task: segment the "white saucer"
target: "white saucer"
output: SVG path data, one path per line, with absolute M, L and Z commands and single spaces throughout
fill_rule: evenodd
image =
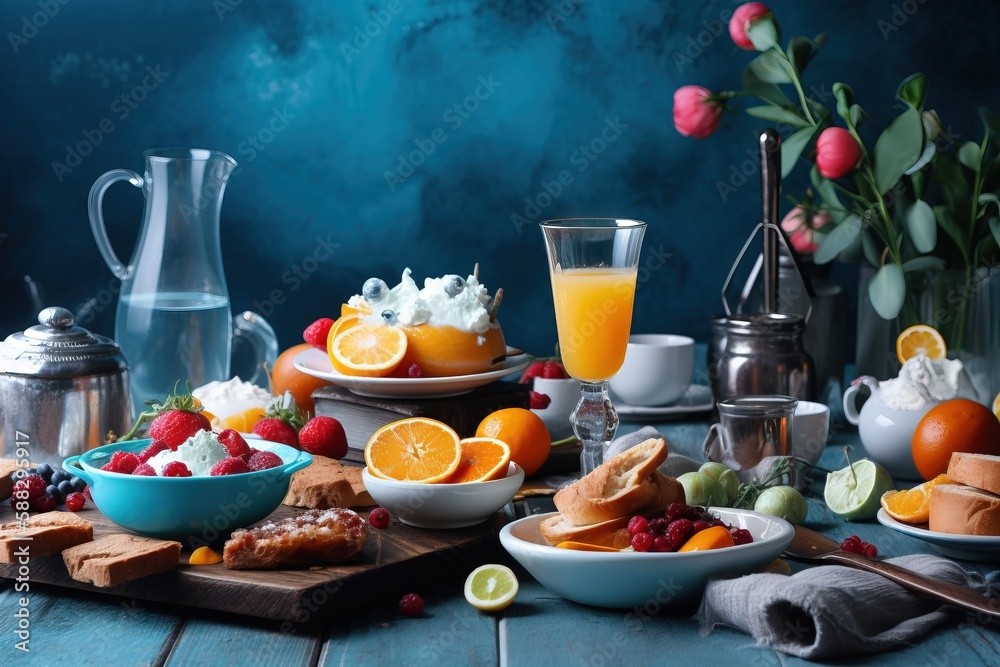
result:
M 674 403 L 664 406 L 634 406 L 617 401 L 612 397 L 616 410 L 623 421 L 637 421 L 649 418 L 656 418 L 665 419 L 678 418 L 712 410 L 714 402 L 710 386 L 692 384 L 681 398 Z
M 327 353 L 318 349 L 309 349 L 298 354 L 293 361 L 294 367 L 302 372 L 347 389 L 358 395 L 381 398 L 403 398 L 408 397 L 437 398 L 461 395 L 479 387 L 520 371 L 527 367 L 529 360 L 526 353 L 515 354 L 506 358 L 501 368 L 486 372 L 461 376 L 410 378 L 383 377 L 375 378 L 347 376 L 333 369 Z M 508 346 L 508 354 L 515 350 Z
M 934 549 L 946 556 L 959 559 L 991 562 L 1000 560 L 1000 536 L 983 536 L 963 535 L 931 531 L 927 529 L 897 521 L 887 514 L 884 509 L 880 509 L 877 514 L 877 520 L 884 526 L 927 542 Z

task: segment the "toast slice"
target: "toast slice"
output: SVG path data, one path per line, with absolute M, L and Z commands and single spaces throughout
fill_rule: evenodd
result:
M 31 559 L 60 553 L 65 549 L 91 541 L 93 537 L 92 523 L 72 513 L 53 511 L 31 516 L 25 525 L 17 521 L 0 524 L 0 563 L 16 563 L 26 555 Z
M 954 452 L 951 457 L 947 473 L 948 478 L 953 481 L 997 494 L 1000 494 L 1000 456 Z
M 316 509 L 344 508 L 368 506 L 376 504 L 364 486 L 361 474 L 361 468 L 342 464 L 338 461 L 327 457 L 314 455 L 312 464 L 292 475 L 288 492 L 282 502 L 286 505 Z
M 587 475 L 556 493 L 554 497 L 554 503 L 567 522 L 576 526 L 585 526 L 629 515 L 650 502 L 658 492 L 658 487 L 648 478 L 667 459 L 667 447 L 663 438 L 651 438 L 605 462 Z
M 20 467 L 15 459 L 0 459 L 0 500 L 4 500 L 12 496 L 14 480 L 11 475 Z
M 974 487 L 957 484 L 942 484 L 932 487 L 930 501 L 929 530 L 938 532 L 967 535 L 992 536 L 1000 536 L 1000 496 Z
M 558 513 L 541 521 L 539 525 L 539 529 L 543 537 L 553 547 L 564 541 L 572 541 L 618 549 L 623 549 L 631 545 L 631 537 L 628 531 L 628 526 L 631 516 L 624 516 L 586 526 L 576 526 L 566 520 L 565 516 Z
M 110 587 L 142 577 L 172 570 L 179 562 L 181 547 L 179 542 L 155 539 L 127 534 L 109 534 L 91 542 L 67 549 L 63 553 L 63 559 L 71 577 L 75 580 L 92 584 L 98 587 Z

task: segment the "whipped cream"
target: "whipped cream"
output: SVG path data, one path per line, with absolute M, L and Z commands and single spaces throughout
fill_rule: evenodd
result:
M 960 360 L 933 360 L 919 353 L 904 363 L 897 378 L 887 380 L 879 384 L 879 393 L 886 406 L 892 409 L 909 410 L 917 410 L 930 403 L 950 400 L 958 395 L 963 366 Z
M 273 397 L 269 391 L 254 384 L 242 380 L 237 376 L 227 381 L 212 381 L 192 391 L 192 395 L 200 400 L 205 410 L 221 420 L 249 409 L 256 407 L 264 408 Z
M 464 332 L 484 334 L 497 324 L 491 322 L 487 307 L 491 300 L 486 288 L 472 274 L 465 278 L 455 275 L 446 275 L 439 278 L 426 278 L 422 289 L 418 288 L 411 276 L 411 270 L 407 267 L 403 272 L 400 283 L 376 300 L 368 300 L 360 295 L 351 296 L 348 306 L 370 308 L 372 313 L 367 319 L 374 321 L 382 319 L 382 311 L 391 310 L 396 313 L 396 321 L 402 325 L 415 326 L 426 324 L 435 327 L 450 326 Z
M 215 432 L 202 430 L 190 437 L 174 451 L 168 449 L 160 452 L 150 458 L 147 462 L 156 472 L 161 477 L 165 465 L 171 462 L 178 461 L 185 464 L 193 476 L 209 476 L 212 467 L 219 461 L 229 456 L 226 450 L 219 441 Z

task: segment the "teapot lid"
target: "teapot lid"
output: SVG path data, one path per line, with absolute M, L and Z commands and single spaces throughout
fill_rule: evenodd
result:
M 47 307 L 40 312 L 38 318 L 39 324 L 7 337 L 0 347 L 0 373 L 52 378 L 68 378 L 120 372 L 129 367 L 116 342 L 106 337 L 91 333 L 85 329 L 75 325 L 73 315 L 68 309 L 60 307 Z

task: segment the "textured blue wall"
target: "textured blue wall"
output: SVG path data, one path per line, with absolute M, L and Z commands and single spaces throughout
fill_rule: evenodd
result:
M 651 278 L 638 291 L 634 331 L 670 331 L 705 338 L 728 267 L 760 214 L 757 175 L 723 198 L 718 191 L 741 167 L 753 171 L 754 137 L 763 126 L 742 114 L 730 115 L 717 135 L 700 142 L 678 136 L 671 123 L 672 93 L 680 84 L 699 83 L 712 88 L 735 88 L 748 54 L 736 50 L 725 32 L 715 37 L 737 2 L 652 0 L 284 1 L 226 0 L 173 2 L 6 0 L 0 7 L 0 82 L 4 91 L 0 129 L 0 275 L 5 307 L 0 310 L 0 334 L 20 330 L 34 321 L 22 278 L 28 273 L 41 285 L 46 303 L 74 307 L 97 299 L 88 327 L 110 336 L 114 315 L 113 283 L 90 234 L 85 205 L 93 179 L 112 167 L 142 170 L 141 151 L 152 146 L 194 146 L 227 151 L 241 164 L 224 198 L 222 244 L 234 310 L 267 309 L 285 347 L 299 341 L 300 330 L 317 316 L 332 313 L 373 274 L 394 283 L 406 265 L 418 276 L 469 272 L 477 261 L 487 286 L 506 290 L 501 315 L 509 342 L 537 354 L 550 354 L 556 333 L 538 219 L 562 216 L 617 216 L 644 219 L 650 224 L 643 250 Z M 829 43 L 807 76 L 814 83 L 850 82 L 863 106 L 883 123 L 891 114 L 896 83 L 913 71 L 926 71 L 931 79 L 931 104 L 962 138 L 977 139 L 980 132 L 974 106 L 998 104 L 996 27 L 1000 11 L 992 2 L 946 3 L 939 0 L 850 1 L 832 4 L 771 0 L 786 37 L 828 31 Z M 105 199 L 112 240 L 124 260 L 129 255 L 141 217 L 141 194 L 120 184 Z M 293 273 L 329 237 L 340 246 L 304 280 Z M 834 275 L 851 288 L 854 269 L 841 266 Z M 561 192 L 549 198 L 545 189 L 563 173 Z M 77 160 L 66 153 L 81 145 L 89 154 Z M 798 193 L 802 178 L 796 174 L 785 190 Z M 279 305 L 265 303 L 277 289 L 285 300 Z M 532 221 L 519 227 L 515 215 Z

